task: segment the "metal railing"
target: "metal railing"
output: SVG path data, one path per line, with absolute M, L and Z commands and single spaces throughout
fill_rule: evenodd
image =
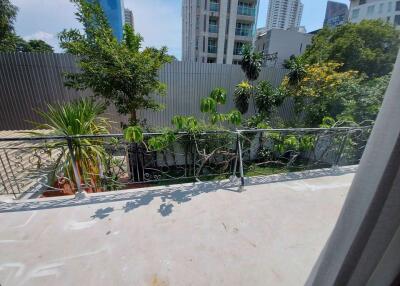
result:
M 220 3 L 219 5 L 219 3 L 211 2 L 210 3 L 210 11 L 215 12 L 219 12 Z
M 249 37 L 253 36 L 253 30 L 249 28 L 236 28 L 235 33 L 235 35 L 240 36 L 244 36 Z
M 256 9 L 252 7 L 244 6 L 238 6 L 237 13 L 239 15 L 251 16 L 255 16 L 256 12 Z
M 207 48 L 208 53 L 217 53 L 217 47 L 215 46 L 208 46 L 208 50 Z
M 160 148 L 155 150 L 151 148 L 154 139 L 162 133 L 145 133 L 143 143 L 131 143 L 124 140 L 122 134 L 83 136 L 48 136 L 42 137 L 0 138 L 0 194 L 10 194 L 17 198 L 25 194 L 36 196 L 43 195 L 47 196 L 65 194 L 73 194 L 81 192 L 100 192 L 150 186 L 154 185 L 240 178 L 240 185 L 244 185 L 246 176 L 267 175 L 337 166 L 358 164 L 364 149 L 372 127 L 333 128 L 326 129 L 316 128 L 294 129 L 263 129 L 209 132 L 192 134 L 186 133 L 176 133 L 174 142 L 167 142 Z
M 242 53 L 243 47 L 235 47 L 233 53 L 235 55 L 242 55 Z
M 218 25 L 216 25 L 210 24 L 209 27 L 209 32 L 212 33 L 218 33 Z

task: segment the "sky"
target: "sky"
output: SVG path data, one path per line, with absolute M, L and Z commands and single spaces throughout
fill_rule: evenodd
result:
M 158 48 L 162 46 L 167 46 L 170 54 L 175 55 L 179 60 L 181 57 L 181 0 L 124 0 L 125 7 L 132 10 L 135 18 L 135 30 L 141 34 L 144 38 L 144 42 L 143 46 L 153 46 Z M 68 0 L 11 0 L 11 2 L 19 8 L 16 24 L 16 32 L 26 40 L 33 39 L 41 39 L 55 47 L 57 52 L 61 51 L 58 47 L 57 33 L 66 28 L 80 28 L 74 16 L 75 9 L 72 3 Z M 304 7 L 302 21 L 302 25 L 306 27 L 307 31 L 312 31 L 322 27 L 325 14 L 327 0 L 302 0 Z M 258 18 L 257 27 L 261 27 L 265 26 L 268 4 L 268 0 L 260 0 L 259 13 Z M 350 0 L 335 0 L 338 2 L 349 4 Z

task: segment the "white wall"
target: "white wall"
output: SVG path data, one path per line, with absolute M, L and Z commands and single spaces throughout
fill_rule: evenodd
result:
M 259 51 L 263 51 L 263 44 L 265 48 L 264 52 L 268 54 L 278 53 L 278 57 L 277 66 L 279 66 L 287 59 L 292 55 L 296 55 L 297 56 L 303 54 L 307 46 L 311 44 L 312 39 L 313 35 L 309 34 L 301 33 L 296 31 L 288 30 L 272 29 L 266 34 L 258 38 L 256 42 L 256 49 Z

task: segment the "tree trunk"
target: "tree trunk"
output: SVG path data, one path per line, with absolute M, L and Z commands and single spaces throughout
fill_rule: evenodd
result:
M 130 125 L 137 125 L 137 113 L 136 109 L 132 110 L 131 110 L 129 122 Z

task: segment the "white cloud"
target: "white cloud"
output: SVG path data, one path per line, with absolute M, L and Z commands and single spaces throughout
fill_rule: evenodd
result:
M 26 40 L 30 40 L 34 39 L 38 40 L 42 40 L 46 42 L 49 42 L 54 40 L 55 39 L 55 35 L 54 34 L 43 31 L 39 31 L 27 36 L 22 37 Z

